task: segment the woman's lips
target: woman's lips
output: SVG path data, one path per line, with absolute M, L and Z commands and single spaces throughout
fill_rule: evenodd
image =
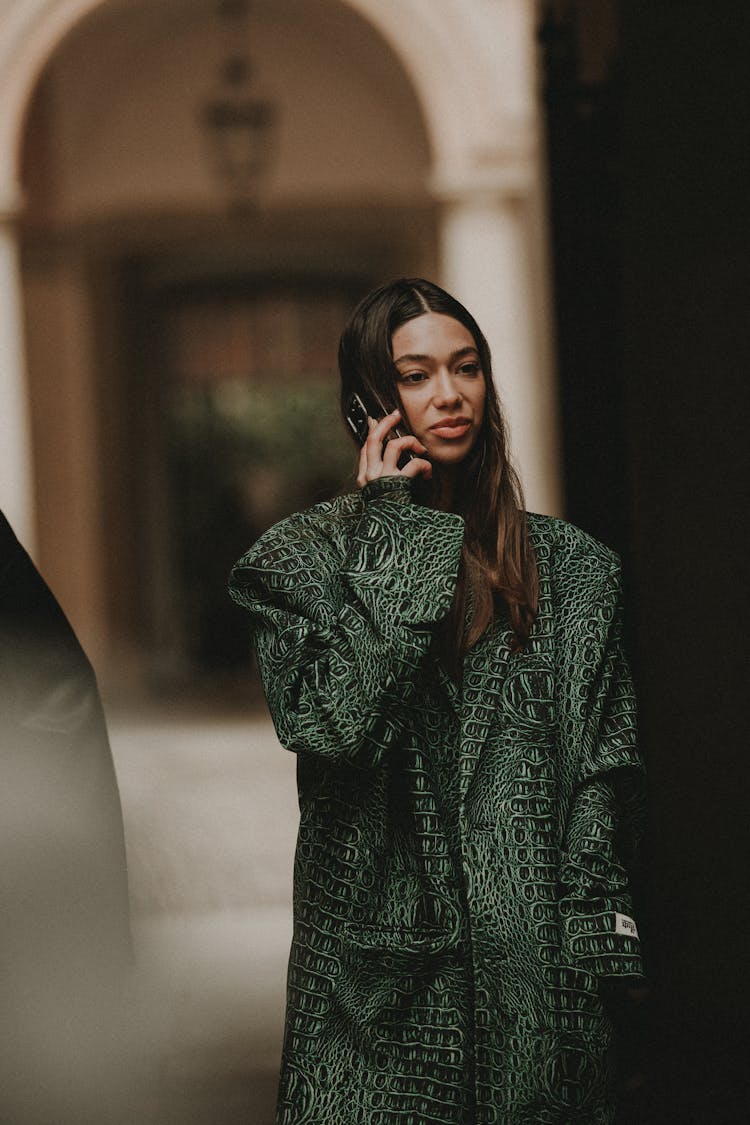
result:
M 457 439 L 463 437 L 471 427 L 471 420 L 463 419 L 458 419 L 455 421 L 447 421 L 439 423 L 430 427 L 430 432 L 442 438 L 449 439 Z

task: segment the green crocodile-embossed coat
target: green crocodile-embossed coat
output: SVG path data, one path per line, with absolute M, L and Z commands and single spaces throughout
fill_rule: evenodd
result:
M 301 820 L 294 872 L 294 935 L 288 975 L 288 1004 L 277 1119 L 279 1125 L 597 1125 L 612 1121 L 610 1058 L 612 1029 L 598 997 L 598 978 L 641 975 L 626 870 L 640 826 L 642 767 L 635 745 L 634 700 L 620 641 L 618 557 L 572 525 L 546 516 L 528 516 L 541 584 L 539 616 L 524 652 L 511 654 L 509 625 L 498 619 L 466 657 L 461 687 L 443 673 L 434 656 L 433 627 L 450 609 L 459 565 L 464 521 L 458 516 L 417 505 L 405 478 L 391 477 L 287 519 L 265 533 L 232 570 L 231 595 L 249 610 L 268 703 L 281 744 L 297 754 Z

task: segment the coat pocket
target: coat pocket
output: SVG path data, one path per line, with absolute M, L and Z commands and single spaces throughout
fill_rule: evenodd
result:
M 416 928 L 408 927 L 387 927 L 376 923 L 370 924 L 351 923 L 347 925 L 345 930 L 347 942 L 362 954 L 373 956 L 386 955 L 389 960 L 425 955 L 430 956 L 454 950 L 459 947 L 459 939 L 455 928 L 427 927 Z
M 403 1071 L 403 1066 L 425 1067 L 438 1077 L 442 1075 L 452 1082 L 461 1071 L 467 1018 L 466 1003 L 468 951 L 456 946 L 454 936 L 437 929 L 388 928 L 353 925 L 346 928 L 342 972 L 334 998 L 338 1013 L 359 1053 L 366 1057 L 383 1059 L 382 1067 L 392 1074 Z
M 395 956 L 430 955 L 457 948 L 466 925 L 455 888 L 446 879 L 426 876 L 422 870 L 406 867 L 390 855 L 378 857 L 367 869 L 360 870 L 353 895 L 353 908 L 345 924 L 345 934 L 350 945 L 367 955 L 389 954 Z

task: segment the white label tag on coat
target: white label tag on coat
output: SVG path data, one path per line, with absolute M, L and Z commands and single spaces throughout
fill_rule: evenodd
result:
M 639 935 L 635 921 L 630 917 L 620 913 L 616 913 L 615 918 L 616 924 L 615 933 L 619 935 L 632 937 L 638 939 Z

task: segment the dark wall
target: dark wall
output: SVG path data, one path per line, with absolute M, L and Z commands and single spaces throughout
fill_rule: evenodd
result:
M 746 1043 L 750 1029 L 748 894 L 750 759 L 747 716 L 748 693 L 746 556 L 742 542 L 747 525 L 750 223 L 750 64 L 750 11 L 737 1 L 645 0 L 623 5 L 623 222 L 622 333 L 633 598 L 643 740 L 650 768 L 652 814 L 650 904 L 655 990 L 653 1052 L 661 1059 L 660 1120 L 717 1124 L 748 1120 Z
M 639 1121 L 703 1125 L 745 1122 L 750 1112 L 745 1042 L 750 1038 L 750 930 L 748 876 L 750 853 L 750 741 L 746 716 L 748 701 L 746 539 L 748 478 L 748 380 L 750 376 L 750 10 L 738 0 L 620 0 L 618 49 L 605 83 L 595 88 L 582 85 L 576 21 L 586 17 L 586 4 L 567 5 L 568 18 L 549 18 L 544 33 L 559 345 L 570 518 L 615 546 L 624 556 L 631 651 L 639 690 L 642 739 L 650 774 L 651 826 L 645 852 L 643 923 L 653 987 L 647 1049 L 652 1074 Z

